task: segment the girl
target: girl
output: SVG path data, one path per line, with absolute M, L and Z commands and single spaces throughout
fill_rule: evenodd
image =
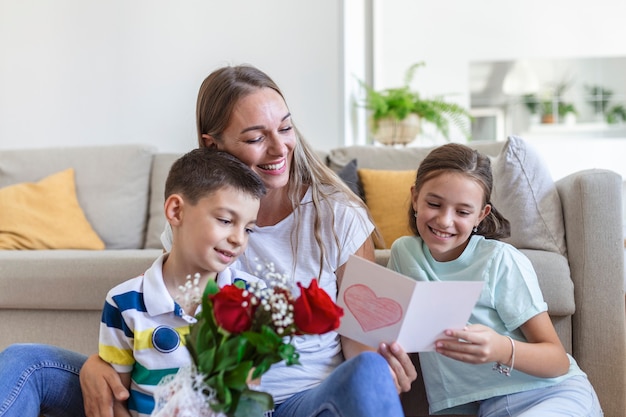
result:
M 461 330 L 445 330 L 449 338 L 436 341 L 436 352 L 419 353 L 431 413 L 477 412 L 479 416 L 601 416 L 602 412 L 593 388 L 572 357 L 566 353 L 550 320 L 535 273 L 529 260 L 511 245 L 497 240 L 510 235 L 510 224 L 490 203 L 493 182 L 489 158 L 461 144 L 447 144 L 433 150 L 420 164 L 415 183 L 411 188 L 410 227 L 416 236 L 399 238 L 392 246 L 389 268 L 418 280 L 429 281 L 482 280 L 485 286 L 466 327 Z

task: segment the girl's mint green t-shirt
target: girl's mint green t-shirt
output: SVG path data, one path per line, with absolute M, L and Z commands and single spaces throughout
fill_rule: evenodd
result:
M 391 249 L 389 268 L 420 281 L 484 281 L 485 285 L 467 324 L 482 324 L 490 327 L 500 334 L 510 336 L 517 341 L 526 341 L 519 327 L 534 316 L 548 310 L 538 283 L 536 274 L 529 259 L 510 244 L 474 235 L 459 258 L 448 262 L 439 262 L 434 259 L 421 237 L 403 237 L 395 241 Z M 492 370 L 493 363 L 478 365 L 465 363 L 448 358 L 435 352 L 420 353 L 420 362 L 426 388 L 431 414 L 442 411 L 451 412 L 475 411 L 477 400 L 554 385 L 565 379 L 575 375 L 584 375 L 570 355 L 570 368 L 567 374 L 557 378 L 540 378 L 514 370 L 509 378 Z

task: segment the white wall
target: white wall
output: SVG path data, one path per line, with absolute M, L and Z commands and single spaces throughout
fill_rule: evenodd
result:
M 583 0 L 528 0 L 523 2 L 511 0 L 447 0 L 434 2 L 429 0 L 374 0 L 374 85 L 378 88 L 394 87 L 402 84 L 405 70 L 414 62 L 425 61 L 427 66 L 419 69 L 412 86 L 427 95 L 450 94 L 448 98 L 469 107 L 469 63 L 479 61 L 498 61 L 525 58 L 581 58 L 626 56 L 626 44 L 617 40 L 626 38 L 626 26 L 622 21 L 624 4 L 611 0 L 597 0 L 590 2 Z M 626 143 L 626 138 L 610 141 L 590 141 L 588 145 L 604 151 L 604 157 L 590 158 L 585 153 L 585 146 L 574 147 L 580 154 L 578 159 L 560 158 L 558 145 L 537 143 L 539 149 L 550 162 L 552 171 L 561 177 L 575 170 L 593 167 L 612 169 L 624 166 L 621 153 L 612 152 L 618 141 Z M 617 171 L 626 178 L 626 171 L 621 169 Z M 526 132 L 506 132 L 506 134 L 522 134 Z M 575 159 L 582 162 L 578 165 L 571 163 Z M 626 83 L 626 75 L 622 74 L 622 83 Z M 556 165 L 563 161 L 563 166 Z
M 344 127 L 343 122 L 342 1 L 332 0 L 302 1 L 280 0 L 187 0 L 181 1 L 159 0 L 0 0 L 0 149 L 32 147 L 128 143 L 152 143 L 162 151 L 184 152 L 196 146 L 195 119 L 195 100 L 200 83 L 209 72 L 225 64 L 251 63 L 267 72 L 283 90 L 296 122 L 307 138 L 318 148 L 329 149 L 343 142 Z
M 623 3 L 612 0 L 599 0 L 591 2 L 584 0 L 529 0 L 525 1 L 503 0 L 448 0 L 440 1 L 418 0 L 375 0 L 374 25 L 374 83 L 377 88 L 394 87 L 402 83 L 405 69 L 415 62 L 426 61 L 426 67 L 419 69 L 413 86 L 427 95 L 444 94 L 450 100 L 469 107 L 469 63 L 476 61 L 493 61 L 526 58 L 584 58 L 626 55 L 626 44 L 617 40 L 626 38 L 626 27 L 622 22 Z
M 396 86 L 402 82 L 405 68 L 417 61 L 426 61 L 426 67 L 419 70 L 413 85 L 425 94 L 446 94 L 449 99 L 469 106 L 468 72 L 470 61 L 520 58 L 618 56 L 626 55 L 626 45 L 618 40 L 626 38 L 620 8 L 614 0 L 554 0 L 502 1 L 484 0 L 329 0 L 307 1 L 275 0 L 189 0 L 174 2 L 167 0 L 0 0 L 0 149 L 7 148 L 139 142 L 155 144 L 160 150 L 181 152 L 196 146 L 194 119 L 195 99 L 200 82 L 212 70 L 227 63 L 253 63 L 270 74 L 284 91 L 296 121 L 307 138 L 320 150 L 364 141 L 365 119 L 351 107 L 359 92 L 353 76 L 367 76 L 373 47 L 373 82 L 377 88 Z M 368 7 L 373 6 L 373 33 L 360 33 L 369 26 Z
M 402 82 L 403 72 L 411 63 L 426 60 L 427 66 L 419 71 L 415 84 L 424 90 L 437 93 L 466 92 L 468 79 L 467 73 L 470 61 L 492 60 L 506 60 L 524 58 L 552 58 L 622 56 L 626 54 L 626 45 L 616 40 L 626 38 L 626 27 L 622 21 L 623 3 L 612 0 L 598 0 L 591 2 L 584 0 L 528 0 L 524 1 L 506 0 L 447 0 L 434 2 L 429 0 L 375 0 L 375 83 L 382 87 L 390 87 Z

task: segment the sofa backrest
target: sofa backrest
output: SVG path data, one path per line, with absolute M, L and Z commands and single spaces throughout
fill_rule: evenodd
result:
M 330 168 L 336 171 L 342 168 L 355 158 L 358 162 L 358 168 L 387 170 L 391 169 L 400 170 L 417 169 L 420 163 L 434 147 L 405 147 L 399 148 L 386 146 L 364 145 L 354 146 L 340 147 L 329 151 L 327 158 L 327 162 Z M 506 142 L 486 141 L 483 142 L 470 142 L 470 146 L 489 156 L 497 156 L 501 151 Z
M 492 203 L 511 222 L 512 230 L 511 237 L 506 241 L 521 249 L 545 250 L 558 253 L 562 255 L 566 255 L 562 209 L 559 196 L 547 166 L 537 152 L 520 138 L 512 136 L 507 141 L 501 142 L 483 141 L 469 142 L 469 146 L 491 157 L 494 180 Z M 401 170 L 416 169 L 433 147 L 406 147 L 402 148 L 371 146 L 352 146 L 333 149 L 328 153 L 327 164 L 337 172 L 351 161 L 356 160 L 357 169 L 392 170 Z
M 164 203 L 164 192 L 167 176 L 172 165 L 182 154 L 172 153 L 159 153 L 154 156 L 152 163 L 152 173 L 150 183 L 150 192 L 148 213 L 149 215 L 147 227 L 146 238 L 144 247 L 147 249 L 159 249 L 163 247 L 161 243 L 160 238 L 165 226 Z
M 105 244 L 107 249 L 137 249 L 143 247 L 146 227 L 150 173 L 155 148 L 147 145 L 114 145 L 108 146 L 67 147 L 9 150 L 0 151 L 0 187 L 26 182 L 36 182 L 47 176 L 74 167 L 77 199 L 89 223 Z

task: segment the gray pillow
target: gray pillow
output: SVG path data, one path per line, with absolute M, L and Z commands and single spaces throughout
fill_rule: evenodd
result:
M 352 159 L 349 163 L 339 170 L 337 174 L 352 191 L 364 201 L 364 193 L 362 185 L 359 178 L 358 172 L 357 159 Z
M 520 249 L 533 249 L 550 251 L 566 255 L 564 223 L 560 199 L 555 185 L 547 166 L 538 153 L 521 138 L 516 136 L 510 136 L 500 154 L 492 159 L 492 168 L 494 180 L 494 188 L 492 198 L 492 203 L 511 223 L 511 237 L 505 240 Z

